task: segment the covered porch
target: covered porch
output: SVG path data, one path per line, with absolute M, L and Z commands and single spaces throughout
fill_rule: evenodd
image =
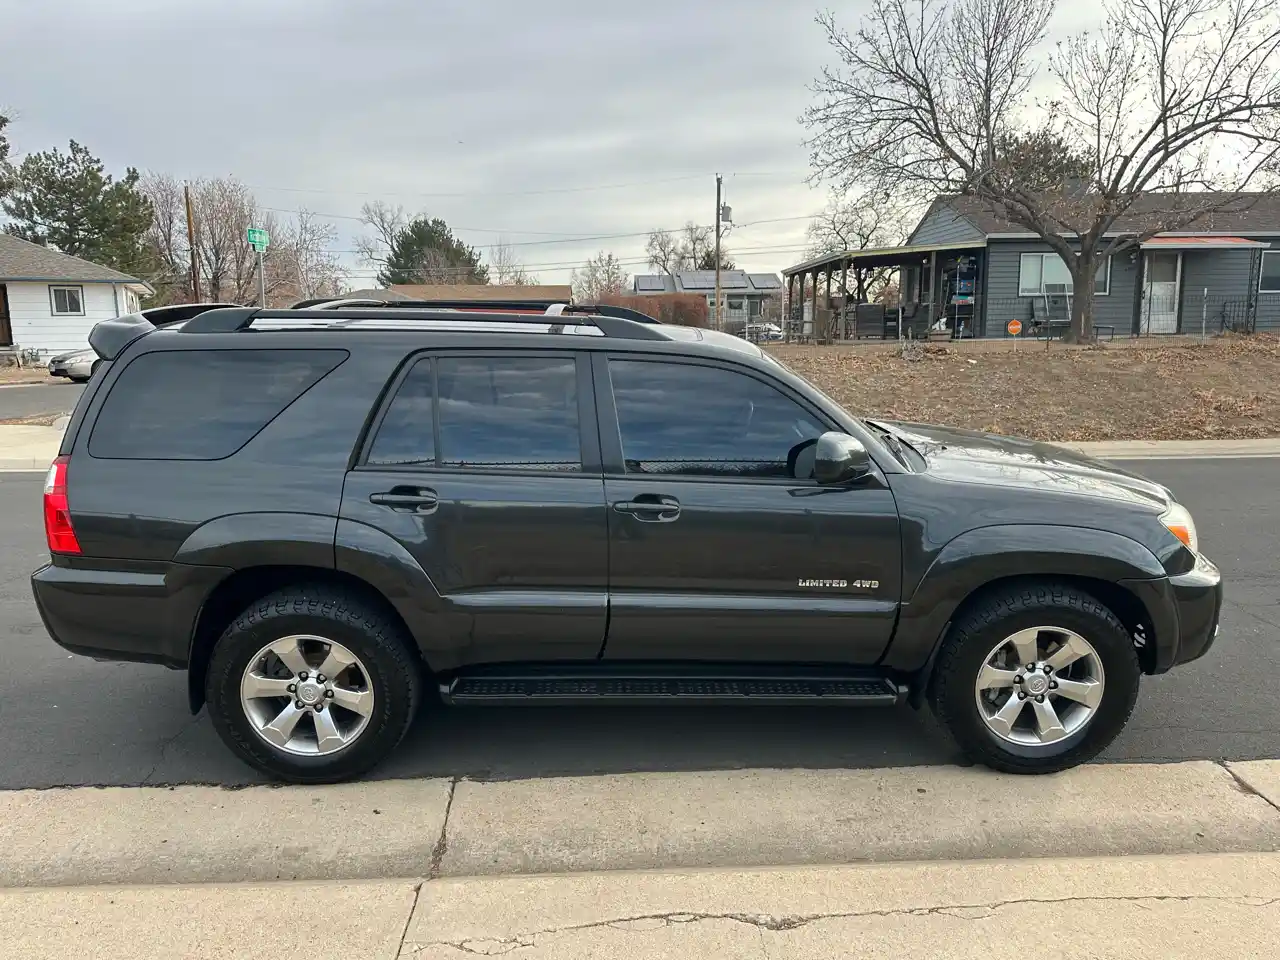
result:
M 982 308 L 986 271 L 986 241 L 957 244 L 924 244 L 833 252 L 783 270 L 785 294 L 784 333 L 788 340 L 827 342 L 857 339 L 936 338 L 944 339 L 985 336 L 985 316 Z M 880 290 L 869 296 L 867 278 L 872 272 L 888 269 L 896 283 L 889 279 Z M 893 289 L 897 292 L 886 297 L 885 291 Z

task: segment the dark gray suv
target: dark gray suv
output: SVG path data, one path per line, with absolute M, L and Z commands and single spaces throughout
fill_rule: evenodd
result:
M 158 662 L 187 672 L 192 711 L 207 704 L 218 733 L 247 762 L 279 779 L 314 783 L 356 776 L 386 756 L 403 737 L 424 696 L 465 705 L 608 702 L 881 705 L 929 703 L 967 754 L 1002 771 L 1056 771 L 1096 756 L 1120 731 L 1135 705 L 1140 679 L 1204 655 L 1217 634 L 1222 592 L 1217 569 L 1198 552 L 1193 520 L 1163 486 L 1053 446 L 985 434 L 856 418 L 756 346 L 723 333 L 659 324 L 622 308 L 527 304 L 335 303 L 284 311 L 200 306 L 104 321 L 90 337 L 101 363 L 80 400 L 47 483 L 44 507 L 51 561 L 31 578 L 50 635 L 65 648 L 99 658 Z

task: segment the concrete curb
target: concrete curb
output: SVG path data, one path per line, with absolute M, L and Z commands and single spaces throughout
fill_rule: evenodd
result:
M 1101 459 L 1125 460 L 1166 459 L 1223 459 L 1280 457 L 1280 438 L 1185 441 L 1111 441 L 1068 443 L 1058 445 Z
M 1280 851 L 1280 760 L 1231 765 L 1200 761 L 1179 764 L 1093 765 L 1049 777 L 1012 777 L 974 768 L 930 767 L 879 770 L 766 770 L 574 777 L 498 782 L 429 780 L 368 782 L 330 787 L 253 787 L 235 791 L 209 787 L 26 790 L 0 793 L 0 887 L 118 884 L 248 882 L 528 874 L 637 869 L 730 868 L 888 861 Z

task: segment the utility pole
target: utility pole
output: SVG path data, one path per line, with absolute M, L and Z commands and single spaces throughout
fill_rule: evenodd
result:
M 715 231 L 714 256 L 715 260 L 715 281 L 713 325 L 713 329 L 721 330 L 721 245 L 722 175 L 716 174 Z
M 189 184 L 184 183 L 184 196 L 189 249 L 190 282 L 192 303 L 200 303 L 198 252 L 197 248 L 195 223 L 189 188 Z

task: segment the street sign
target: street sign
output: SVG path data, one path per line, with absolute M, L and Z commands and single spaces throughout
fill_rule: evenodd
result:
M 1008 322 L 1007 329 L 1009 335 L 1017 337 L 1022 331 L 1022 321 L 1015 319 Z
M 247 238 L 248 242 L 254 249 L 260 253 L 266 250 L 269 244 L 269 235 L 267 231 L 259 228 L 248 228 L 247 233 Z

